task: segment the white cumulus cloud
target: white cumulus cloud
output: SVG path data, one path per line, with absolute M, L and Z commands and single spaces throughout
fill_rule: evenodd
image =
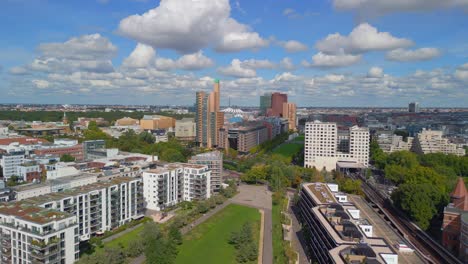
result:
M 295 52 L 299 52 L 308 50 L 308 49 L 307 45 L 295 40 L 290 40 L 288 41 L 280 42 L 280 46 L 284 48 L 287 52 L 291 53 Z
M 138 43 L 134 50 L 132 52 L 129 56 L 130 57 L 125 58 L 122 65 L 123 67 L 136 68 L 142 68 L 147 67 L 154 63 L 155 55 L 156 53 L 154 49 L 150 46 L 144 44 Z
M 255 77 L 256 75 L 256 71 L 252 69 L 243 67 L 242 62 L 238 59 L 233 59 L 230 65 L 225 67 L 219 67 L 218 72 L 224 75 L 233 77 L 244 78 L 248 78 Z
M 143 14 L 139 15 L 138 14 L 127 17 L 120 21 L 118 32 L 122 35 L 136 40 L 139 42 L 158 48 L 173 49 L 181 53 L 192 53 L 206 47 L 212 47 L 221 52 L 233 52 L 248 49 L 258 49 L 266 46 L 270 43 L 261 37 L 258 33 L 253 31 L 249 26 L 240 23 L 230 17 L 231 8 L 228 0 L 162 0 L 156 8 L 150 10 Z
M 352 65 L 359 62 L 362 56 L 360 55 L 345 54 L 343 53 L 331 55 L 323 53 L 324 52 L 319 52 L 312 57 L 312 63 L 305 61 L 301 62 L 304 67 L 311 67 L 328 68 L 343 67 Z
M 383 69 L 379 67 L 374 67 L 370 68 L 367 76 L 371 78 L 379 78 L 383 76 Z
M 434 58 L 440 56 L 440 51 L 436 48 L 421 48 L 413 50 L 402 49 L 400 48 L 401 49 L 396 49 L 388 52 L 386 56 L 387 59 L 389 60 L 402 62 L 421 61 L 429 60 Z
M 413 41 L 403 38 L 398 38 L 393 36 L 388 32 L 380 32 L 374 27 L 367 23 L 362 23 L 353 29 L 351 33 L 347 36 L 344 36 L 338 33 L 330 34 L 325 39 L 317 41 L 316 47 L 319 51 L 330 54 L 334 54 L 342 52 L 347 54 L 352 53 L 362 53 L 370 51 L 374 51 L 389 50 L 406 47 L 413 45 Z
M 241 62 L 241 66 L 245 68 L 258 69 L 272 69 L 276 67 L 275 63 L 272 62 L 268 60 L 262 60 L 252 59 L 248 59 L 250 60 L 245 60 Z
M 167 58 L 156 58 L 156 68 L 159 70 L 163 70 L 165 71 L 174 69 L 191 70 L 199 70 L 213 66 L 214 62 L 209 58 L 204 55 L 202 51 L 197 52 L 192 54 L 188 54 L 181 56 L 178 60 L 174 60 Z
M 334 0 L 333 2 L 335 9 L 346 11 L 355 11 L 365 16 L 376 16 L 389 13 L 402 12 L 410 12 L 414 11 L 418 12 L 425 11 L 430 11 L 440 9 L 463 7 L 468 7 L 468 0 L 390 0 Z

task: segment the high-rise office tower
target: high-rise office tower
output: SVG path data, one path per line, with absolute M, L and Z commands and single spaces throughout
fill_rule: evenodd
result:
M 411 102 L 410 104 L 409 102 L 408 111 L 411 113 L 418 113 L 420 111 L 419 107 L 419 103 L 417 102 Z
M 296 104 L 292 103 L 286 103 L 283 103 L 283 117 L 288 120 L 289 126 L 289 130 L 296 130 Z
M 272 94 L 270 93 L 265 93 L 265 94 L 260 96 L 260 110 L 261 114 L 266 114 L 268 109 L 271 108 L 271 100 Z
M 271 99 L 271 111 L 269 114 L 269 116 L 274 116 L 283 117 L 283 103 L 287 103 L 288 99 L 286 94 L 276 92 L 272 94 Z
M 214 86 L 214 90 L 208 94 L 204 92 L 196 92 L 196 116 L 195 120 L 196 124 L 196 140 L 200 147 L 205 147 L 210 148 L 214 147 L 218 145 L 218 134 L 219 128 L 223 127 L 224 121 L 224 116 L 222 112 L 220 112 L 220 85 L 219 80 L 215 80 Z

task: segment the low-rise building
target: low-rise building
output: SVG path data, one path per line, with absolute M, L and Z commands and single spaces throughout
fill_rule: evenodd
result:
M 30 161 L 17 166 L 16 169 L 17 169 L 16 176 L 18 176 L 20 180 L 28 182 L 37 181 L 41 180 L 41 168 L 36 162 Z
M 329 186 L 324 183 L 304 183 L 301 187 L 299 203 L 299 213 L 298 215 L 303 227 L 306 253 L 318 263 L 322 264 L 337 263 L 373 263 L 398 264 L 398 255 L 386 239 L 376 236 L 373 226 L 367 219 L 363 218 L 358 207 L 349 201 L 346 195 L 338 192 L 338 186 L 335 184 Z
M 202 153 L 191 157 L 187 162 L 191 164 L 206 165 L 211 172 L 210 183 L 212 193 L 213 192 L 219 191 L 223 182 L 223 153 L 219 151 L 212 151 L 210 152 Z
M 208 166 L 182 163 L 173 163 L 165 166 L 143 172 L 143 193 L 147 209 L 159 211 L 183 201 L 203 200 L 209 198 L 211 194 L 210 180 L 211 172 L 208 168 Z
M 144 115 L 142 119 L 140 121 L 140 125 L 142 129 L 146 130 L 167 129 L 173 129 L 175 126 L 176 122 L 174 118 L 158 115 Z
M 89 141 L 85 141 L 82 143 L 83 147 L 84 159 L 86 160 L 90 160 L 93 158 L 89 157 L 92 155 L 90 153 L 95 150 L 98 149 L 104 149 L 105 147 L 105 141 L 103 140 L 87 140 Z
M 20 202 L 8 203 L 0 204 L 0 246 L 1 263 L 58 263 L 73 264 L 79 257 L 79 245 L 77 219 L 75 215 L 29 204 Z
M 139 121 L 138 119 L 134 119 L 129 117 L 125 117 L 120 119 L 119 119 L 115 121 L 115 126 L 121 127 L 134 126 L 139 125 Z

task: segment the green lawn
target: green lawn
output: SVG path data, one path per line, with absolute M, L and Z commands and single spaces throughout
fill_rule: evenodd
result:
M 120 243 L 125 248 L 127 247 L 129 242 L 135 240 L 140 239 L 140 234 L 143 229 L 143 224 L 135 229 L 125 234 L 120 237 L 109 242 L 104 244 L 106 248 L 107 247 L 116 247 L 120 246 Z
M 302 143 L 305 139 L 305 135 L 300 135 L 293 140 L 295 141 L 302 141 Z
M 285 253 L 285 249 L 283 245 L 283 237 L 281 219 L 281 207 L 283 206 L 284 200 L 283 198 L 281 202 L 282 204 L 277 205 L 273 204 L 272 209 L 272 230 L 273 250 L 273 254 L 274 258 L 273 263 L 276 264 L 280 264 L 287 263 L 287 261 Z
M 299 152 L 303 146 L 302 144 L 290 143 L 288 144 L 284 144 L 277 148 L 272 152 L 275 154 L 279 154 L 286 157 L 291 157 L 295 154 Z
M 176 264 L 187 264 L 196 263 L 201 261 L 205 264 L 236 263 L 235 256 L 235 250 L 233 246 L 228 243 L 228 239 L 233 231 L 238 231 L 245 222 L 250 221 L 254 222 L 257 232 L 257 240 L 258 240 L 260 224 L 260 214 L 258 209 L 251 208 L 243 206 L 231 204 L 219 212 L 187 234 L 184 238 L 184 242 L 179 249 L 179 253 L 176 260 Z

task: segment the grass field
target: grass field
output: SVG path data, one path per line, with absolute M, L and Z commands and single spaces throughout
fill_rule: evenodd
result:
M 273 204 L 272 209 L 272 229 L 273 251 L 273 258 L 274 256 L 273 263 L 276 264 L 280 264 L 287 263 L 287 261 L 283 244 L 283 237 L 281 219 L 281 209 L 283 205 L 282 204 L 278 204 L 278 205 Z M 283 201 L 283 199 L 281 203 L 285 202 Z
M 305 135 L 300 135 L 293 140 L 295 141 L 300 141 L 304 142 L 305 138 Z
M 140 234 L 143 229 L 143 224 L 135 229 L 125 234 L 120 237 L 109 242 L 104 244 L 106 248 L 107 247 L 118 247 L 122 244 L 125 249 L 128 246 L 129 242 L 135 240 L 140 239 Z
M 291 157 L 295 154 L 300 151 L 303 146 L 302 144 L 290 143 L 288 144 L 284 144 L 280 146 L 273 151 L 274 154 L 279 154 L 286 157 Z
M 235 250 L 233 246 L 227 243 L 232 231 L 238 231 L 245 222 L 250 221 L 255 223 L 256 236 L 258 242 L 260 223 L 260 214 L 258 209 L 251 208 L 243 206 L 231 204 L 219 212 L 187 234 L 184 238 L 184 242 L 179 249 L 179 253 L 176 260 L 176 264 L 187 264 L 196 263 L 201 261 L 205 264 L 216 264 L 220 263 L 231 264 L 237 263 L 235 259 Z

